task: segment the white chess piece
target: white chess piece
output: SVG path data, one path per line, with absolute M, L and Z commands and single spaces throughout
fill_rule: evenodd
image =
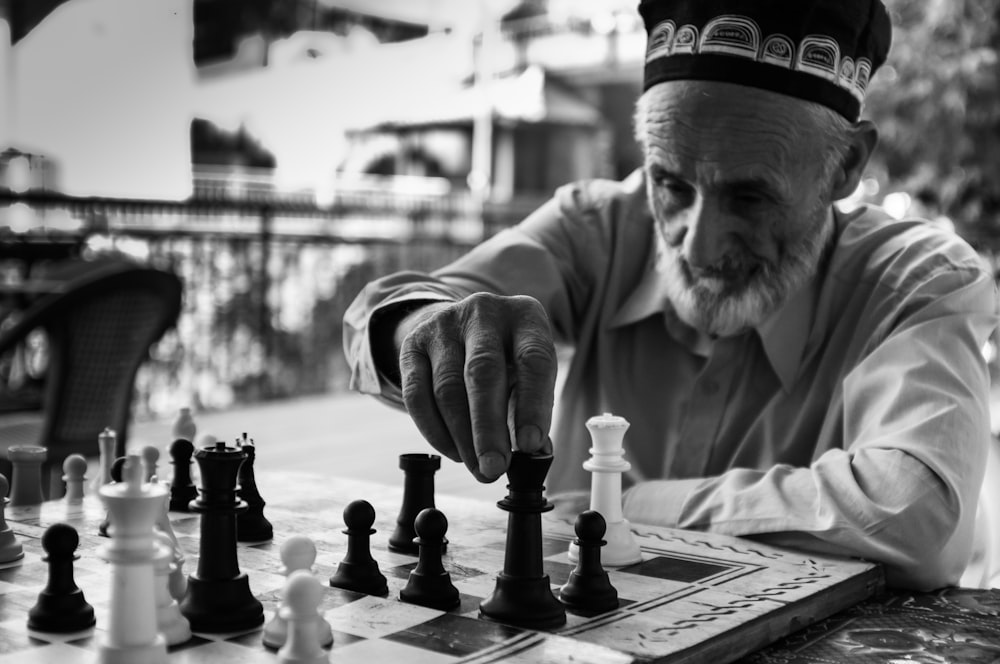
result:
M 179 409 L 178 415 L 172 426 L 172 435 L 174 439 L 183 439 L 193 443 L 195 439 L 197 428 L 193 418 L 189 407 L 184 407 Z
M 329 661 L 329 654 L 319 646 L 319 626 L 322 619 L 317 609 L 322 599 L 323 589 L 318 579 L 309 570 L 295 570 L 288 576 L 283 593 L 283 606 L 280 610 L 281 616 L 288 624 L 288 635 L 286 643 L 278 652 L 278 661 L 284 664 L 323 664 Z
M 116 432 L 107 427 L 98 435 L 99 457 L 99 471 L 93 481 L 92 489 L 96 493 L 100 487 L 112 483 L 111 470 L 115 460 L 117 441 Z
M 172 563 L 169 573 L 168 588 L 171 596 L 179 602 L 183 599 L 187 589 L 187 578 L 183 568 L 186 557 L 173 529 L 169 516 L 169 501 L 165 501 L 161 512 L 156 519 L 155 526 L 158 531 L 164 533 L 168 538 L 171 544 L 171 559 Z M 158 477 L 152 476 L 151 482 L 158 483 Z
M 66 485 L 65 501 L 67 505 L 79 505 L 83 503 L 84 497 L 84 490 L 86 478 L 87 462 L 85 458 L 79 454 L 70 454 L 65 459 L 63 463 L 63 474 L 62 478 Z
M 298 570 L 305 570 L 311 572 L 317 555 L 315 543 L 308 537 L 303 535 L 293 535 L 283 542 L 279 550 L 280 557 L 284 567 L 283 573 L 287 576 Z M 288 627 L 286 620 L 281 616 L 281 610 L 284 606 L 283 600 L 279 605 L 274 616 L 265 626 L 262 640 L 265 645 L 277 649 L 284 645 L 287 639 Z M 319 646 L 329 646 L 333 641 L 333 636 L 330 624 L 320 616 L 319 635 Z
M 145 469 L 145 481 L 150 482 L 157 474 L 157 466 L 160 455 L 160 451 L 157 447 L 150 445 L 142 447 L 141 454 Z
M 622 474 L 631 468 L 630 463 L 624 460 L 624 436 L 630 424 L 625 418 L 607 413 L 589 419 L 586 424 L 592 438 L 591 458 L 584 462 L 583 468 L 592 473 L 590 509 L 599 512 L 607 522 L 606 545 L 601 548 L 601 563 L 608 567 L 620 567 L 640 562 L 642 558 L 640 548 L 622 512 L 622 495 L 621 480 Z M 568 555 L 571 562 L 578 562 L 578 546 L 571 543 Z
M 143 463 L 138 455 L 128 455 L 122 470 L 122 482 L 102 486 L 98 493 L 108 511 L 112 529 L 112 538 L 101 549 L 101 556 L 111 564 L 111 571 L 109 616 L 105 634 L 99 645 L 99 663 L 104 664 L 167 664 L 166 642 L 157 625 L 154 561 L 157 553 L 153 528 L 167 498 L 168 491 L 163 485 L 143 483 Z
M 170 591 L 170 574 L 177 567 L 173 560 L 174 545 L 169 534 L 160 531 L 155 534 L 155 541 L 159 549 L 155 560 L 156 600 L 156 613 L 158 630 L 162 633 L 168 646 L 178 645 L 189 640 L 192 635 L 188 619 L 181 614 L 178 603 Z

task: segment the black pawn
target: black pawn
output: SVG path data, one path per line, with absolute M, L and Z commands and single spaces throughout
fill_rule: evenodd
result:
M 113 483 L 122 482 L 122 477 L 123 467 L 127 457 L 122 456 L 115 459 L 112 464 L 110 471 L 111 481 Z M 99 526 L 99 535 L 105 537 L 109 537 L 108 530 L 110 523 L 107 514 Z
M 237 446 L 246 453 L 246 457 L 238 472 L 239 496 L 247 505 L 247 510 L 237 515 L 237 540 L 241 542 L 262 542 L 273 538 L 273 529 L 272 525 L 263 514 L 265 503 L 259 492 L 255 480 L 254 470 L 255 454 L 255 446 L 244 432 L 242 441 L 237 441 Z
M 348 536 L 348 547 L 345 556 L 329 580 L 330 586 L 367 594 L 383 596 L 388 595 L 388 587 L 386 579 L 380 572 L 377 562 L 372 557 L 370 551 L 370 536 L 376 532 L 372 527 L 375 520 L 375 511 L 371 504 L 364 500 L 355 500 L 347 505 L 343 513 L 344 522 L 347 527 L 343 532 Z
M 388 548 L 392 551 L 416 555 L 420 549 L 415 541 L 416 535 L 414 524 L 415 518 L 423 509 L 435 507 L 434 474 L 440 469 L 441 457 L 433 454 L 417 453 L 400 454 L 399 467 L 404 473 L 404 482 L 403 497 L 400 511 L 396 521 L 397 525 L 388 542 Z M 446 539 L 441 545 L 446 546 Z
M 73 562 L 76 558 L 75 551 L 79 544 L 78 532 L 71 526 L 64 523 L 56 523 L 46 529 L 41 539 L 42 548 L 46 551 L 49 571 L 47 585 L 39 594 L 37 602 L 28 612 L 28 629 L 36 631 L 65 633 L 83 631 L 95 625 L 96 621 L 93 608 L 85 599 L 83 592 L 75 583 L 73 573 Z
M 426 508 L 419 513 L 415 520 L 415 528 L 418 536 L 416 540 L 419 546 L 419 558 L 416 568 L 410 572 L 406 586 L 400 592 L 400 599 L 405 602 L 447 611 L 458 607 L 460 603 L 459 593 L 452 583 L 450 575 L 444 568 L 442 562 L 442 544 L 448 525 L 445 515 L 435 508 Z
M 190 503 L 197 498 L 197 489 L 192 480 L 191 471 L 194 446 L 192 442 L 186 439 L 178 438 L 173 441 L 168 450 L 174 469 L 169 491 L 169 511 L 190 511 Z
M 606 532 L 606 521 L 598 511 L 588 510 L 579 514 L 575 522 L 576 543 L 579 552 L 577 565 L 566 583 L 559 591 L 559 600 L 569 608 L 577 611 L 601 613 L 617 609 L 619 605 L 618 595 L 600 561 L 600 550 L 606 543 L 603 538 Z

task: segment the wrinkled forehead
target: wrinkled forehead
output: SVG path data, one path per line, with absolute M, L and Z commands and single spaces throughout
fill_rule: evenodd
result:
M 756 163 L 776 168 L 797 168 L 800 163 L 812 161 L 821 154 L 824 140 L 813 115 L 804 102 L 780 94 L 730 83 L 693 81 L 670 81 L 649 88 L 640 104 L 638 119 L 640 135 L 648 156 L 676 159 L 688 159 L 745 169 Z

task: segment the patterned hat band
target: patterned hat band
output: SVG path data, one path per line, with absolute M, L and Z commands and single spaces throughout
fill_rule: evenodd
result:
M 662 81 L 689 79 L 731 82 L 756 87 L 823 104 L 838 112 L 850 121 L 857 121 L 860 116 L 873 67 L 869 58 L 842 55 L 839 43 L 829 36 L 813 34 L 801 38 L 797 43 L 784 34 L 763 34 L 757 22 L 745 16 L 726 15 L 713 18 L 701 31 L 693 24 L 677 26 L 673 20 L 662 20 L 649 33 L 645 62 L 643 91 Z

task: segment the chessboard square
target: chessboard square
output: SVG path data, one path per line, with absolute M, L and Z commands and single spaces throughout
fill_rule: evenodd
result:
M 48 565 L 42 562 L 40 556 L 31 552 L 25 551 L 24 557 L 16 564 L 0 569 L 0 582 L 17 584 L 21 587 L 32 586 L 44 587 L 48 573 Z
M 543 560 L 543 572 L 549 576 L 550 584 L 554 586 L 561 586 L 567 582 L 571 573 L 575 570 L 575 565 L 563 562 L 559 562 L 551 560 Z
M 682 558 L 660 555 L 620 569 L 623 572 L 660 579 L 664 579 L 690 583 L 705 579 L 729 570 L 731 566 L 689 560 Z
M 48 642 L 33 637 L 27 632 L 25 615 L 21 615 L 20 619 L 7 621 L 0 623 L 0 654 L 15 653 L 38 647 Z
M 392 633 L 409 628 L 443 614 L 441 611 L 407 603 L 368 596 L 348 605 L 336 608 L 323 614 L 333 629 L 368 638 L 380 638 Z
M 208 662 L 215 664 L 273 664 L 276 660 L 274 652 L 261 648 L 250 648 L 228 641 L 208 640 L 193 647 L 171 651 L 169 655 L 169 664 L 204 664 Z
M 494 573 L 452 581 L 460 593 L 474 597 L 485 598 L 491 596 L 495 588 L 498 574 Z
M 37 602 L 38 592 L 42 589 L 41 588 L 9 593 L 0 598 L 0 622 L 14 621 L 25 622 L 28 610 Z
M 480 620 L 460 615 L 446 614 L 405 630 L 389 635 L 386 639 L 424 649 L 461 657 L 501 643 L 525 630 L 491 621 Z
M 386 662 L 395 662 L 409 664 L 449 664 L 457 661 L 458 657 L 433 650 L 428 650 L 407 644 L 386 639 L 365 640 L 337 649 L 331 659 L 339 664 L 372 664 Z
M 542 556 L 545 558 L 562 553 L 567 553 L 570 544 L 567 540 L 543 536 L 542 549 Z
M 410 572 L 416 567 L 417 563 L 416 560 L 402 565 L 382 569 L 382 574 L 388 578 L 392 578 L 405 580 L 408 579 Z
M 17 651 L 0 654 L 0 664 L 95 664 L 97 656 L 96 652 L 61 643 L 46 644 L 21 651 Z
M 643 602 L 687 591 L 691 588 L 690 584 L 668 579 L 660 579 L 655 583 L 651 583 L 648 577 L 615 570 L 607 570 L 611 584 L 618 592 L 619 598 L 627 599 L 637 602 Z

